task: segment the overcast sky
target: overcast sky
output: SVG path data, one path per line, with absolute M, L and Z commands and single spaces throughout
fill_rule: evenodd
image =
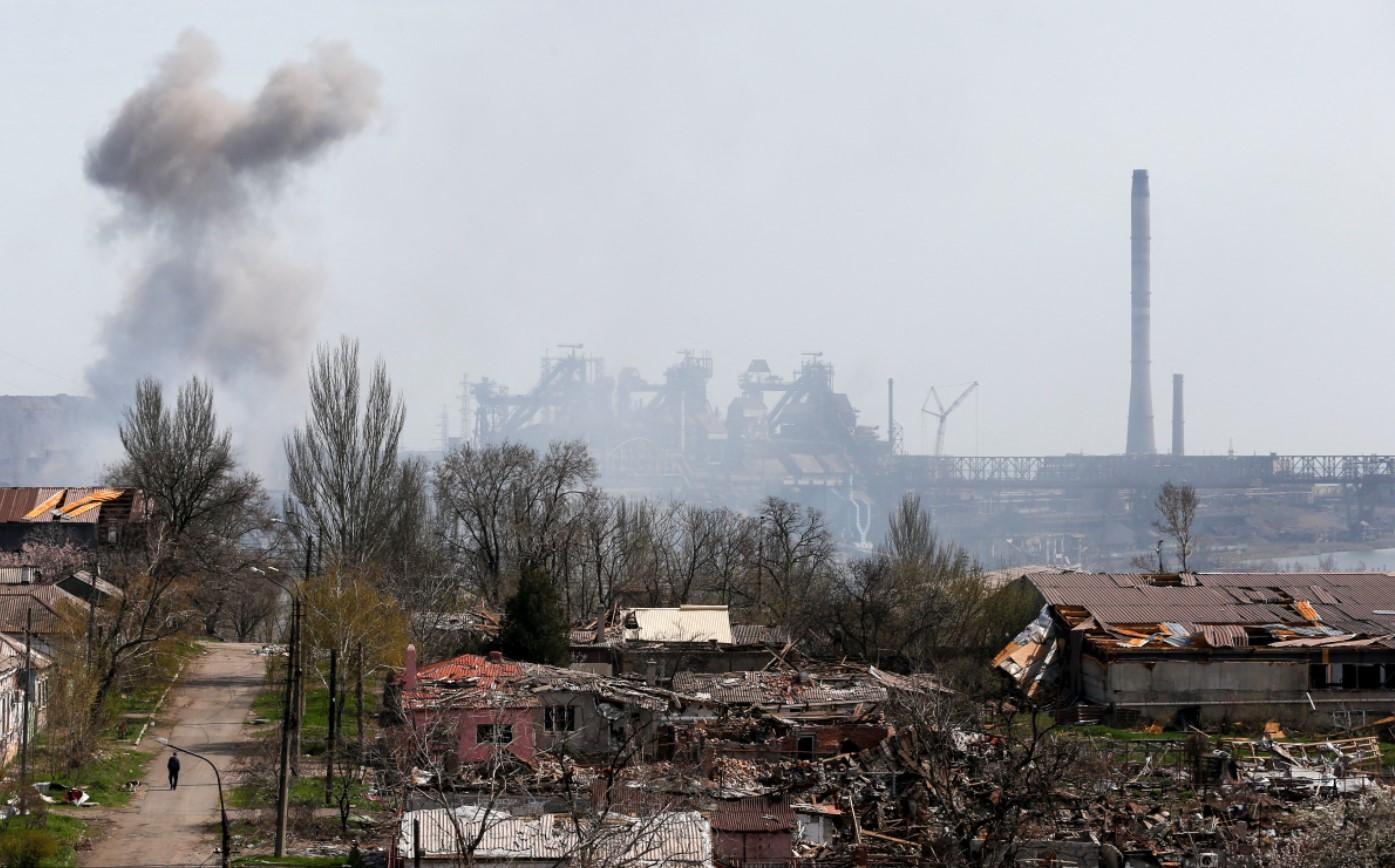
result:
M 1146 167 L 1152 178 L 1154 398 L 1159 447 L 1167 446 L 1172 372 L 1187 374 L 1188 447 L 1202 452 L 1391 452 L 1395 442 L 1395 55 L 1395 7 L 1379 3 L 1071 3 L 559 2 L 334 3 L 5 3 L 0 10 L 0 192 L 1 393 L 81 392 L 98 336 L 135 268 L 137 245 L 103 231 L 115 208 L 82 174 L 84 152 L 187 28 L 207 34 L 223 54 L 220 87 L 249 99 L 278 64 L 304 59 L 315 42 L 343 41 L 381 76 L 382 109 L 371 127 L 295 177 L 266 218 L 289 256 L 322 276 L 317 340 L 348 333 L 384 359 L 408 401 L 407 446 L 429 448 L 466 372 L 527 388 L 549 346 L 580 342 L 614 369 L 634 364 L 656 379 L 683 348 L 711 351 L 717 364 L 712 393 L 724 406 L 751 357 L 791 371 L 804 351 L 823 351 L 868 424 L 885 425 L 885 378 L 895 376 L 908 448 L 929 445 L 919 409 L 929 385 L 981 381 L 981 391 L 950 423 L 949 452 L 993 454 L 1123 451 L 1128 382 L 1130 171 Z

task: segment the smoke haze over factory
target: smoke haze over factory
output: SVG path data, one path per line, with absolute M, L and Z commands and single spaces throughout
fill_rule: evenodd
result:
M 274 32 L 240 7 L 168 7 L 151 28 L 114 7 L 89 9 L 81 19 L 39 5 L 6 11 L 0 66 L 11 82 L 45 68 L 40 84 L 10 93 L 0 145 L 11 174 L 0 230 L 8 286 L 0 393 L 86 392 L 89 369 L 119 381 L 151 367 L 180 344 L 137 329 L 113 334 L 150 264 L 149 240 L 109 232 L 113 219 L 130 217 L 107 191 L 144 201 L 124 180 L 83 164 L 187 26 L 206 34 L 223 58 L 216 89 L 246 109 L 277 70 L 343 43 L 376 75 L 374 110 L 354 101 L 346 148 L 295 151 L 318 160 L 312 172 L 275 174 L 281 195 L 252 190 L 255 210 L 239 210 L 295 274 L 310 274 L 310 307 L 271 305 L 275 350 L 248 351 L 297 388 L 312 343 L 348 332 L 385 359 L 409 406 L 407 445 L 434 446 L 441 406 L 453 407 L 462 374 L 529 386 L 542 352 L 565 342 L 657 377 L 682 348 L 712 352 L 714 396 L 724 405 L 752 357 L 787 375 L 807 351 L 822 350 L 868 426 L 885 424 L 887 377 L 893 377 L 908 451 L 928 450 L 935 425 L 918 410 L 930 386 L 978 380 L 982 386 L 950 423 L 947 452 L 996 454 L 1124 451 L 1130 386 L 1130 172 L 1146 167 L 1151 181 L 1151 448 L 1169 451 L 1171 373 L 1186 373 L 1187 452 L 1388 452 L 1395 406 L 1369 383 L 1395 367 L 1395 244 L 1394 13 L 1382 4 L 1175 6 L 1161 12 L 1098 6 L 867 6 L 852 20 L 836 4 L 552 5 L 536 8 L 463 4 L 424 15 L 315 3 L 278 10 Z M 272 338 L 219 314 L 188 335 L 213 344 Z

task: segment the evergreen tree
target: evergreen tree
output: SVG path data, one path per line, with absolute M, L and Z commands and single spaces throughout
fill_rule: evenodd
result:
M 567 666 L 569 659 L 568 626 L 555 589 L 549 577 L 539 570 L 527 569 L 522 574 L 517 592 L 507 601 L 500 636 L 501 649 L 507 657 L 517 660 L 561 666 Z

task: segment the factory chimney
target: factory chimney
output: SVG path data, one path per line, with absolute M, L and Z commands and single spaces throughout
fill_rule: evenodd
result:
M 1173 375 L 1172 439 L 1171 454 L 1175 456 L 1181 456 L 1185 455 L 1184 442 L 1183 375 L 1179 373 Z
M 1156 453 L 1150 382 L 1150 231 L 1148 174 L 1146 170 L 1134 170 L 1132 178 L 1131 213 L 1131 315 L 1132 325 L 1130 398 L 1126 450 L 1127 454 L 1144 455 Z
M 894 410 L 894 378 L 888 378 L 887 383 L 888 409 L 888 423 L 887 434 L 889 450 L 892 454 L 896 453 Z

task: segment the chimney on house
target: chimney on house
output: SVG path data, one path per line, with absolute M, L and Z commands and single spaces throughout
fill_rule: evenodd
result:
M 415 689 L 417 681 L 417 652 L 414 645 L 409 644 L 406 649 L 404 656 L 404 664 L 403 689 L 409 691 Z
M 600 644 L 606 643 L 607 638 L 607 623 L 609 616 L 609 611 L 598 614 L 596 622 L 595 633 L 595 643 Z

